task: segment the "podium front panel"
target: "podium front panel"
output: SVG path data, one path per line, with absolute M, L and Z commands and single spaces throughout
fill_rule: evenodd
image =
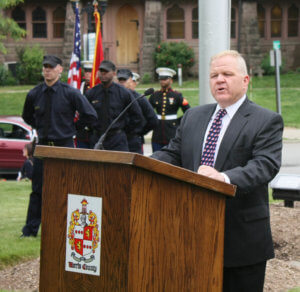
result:
M 50 158 L 44 160 L 44 178 L 43 193 L 40 291 L 179 291 L 222 291 L 224 223 L 225 196 L 197 186 L 131 165 L 85 161 L 78 161 Z M 65 271 L 66 232 L 67 216 L 67 194 L 76 194 L 102 198 L 102 226 L 100 235 L 101 249 L 100 276 L 89 275 Z

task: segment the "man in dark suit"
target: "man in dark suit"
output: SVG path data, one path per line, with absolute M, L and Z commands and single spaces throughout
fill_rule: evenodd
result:
M 217 180 L 223 181 L 237 185 L 236 197 L 226 199 L 224 254 L 224 268 L 223 291 L 263 291 L 266 261 L 274 257 L 274 253 L 270 225 L 268 197 L 268 184 L 272 179 L 278 173 L 281 163 L 283 121 L 280 115 L 259 106 L 248 100 L 246 94 L 249 82 L 245 61 L 237 51 L 224 51 L 212 57 L 210 65 L 210 87 L 217 104 L 210 104 L 190 109 L 184 116 L 174 138 L 170 141 L 169 145 L 158 152 L 154 153 L 152 157 L 199 173 Z M 219 117 L 221 111 L 223 117 Z

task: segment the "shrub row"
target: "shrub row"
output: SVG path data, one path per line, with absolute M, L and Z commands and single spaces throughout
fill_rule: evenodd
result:
M 7 85 L 37 84 L 37 83 L 42 81 L 41 69 L 44 52 L 44 50 L 37 45 L 30 47 L 21 47 L 17 49 L 18 62 L 16 68 L 16 76 L 13 76 L 11 72 L 2 64 L 0 64 L 0 86 Z M 188 46 L 185 42 L 162 42 L 157 45 L 153 56 L 155 64 L 155 68 L 160 67 L 167 67 L 177 71 L 179 63 L 181 64 L 184 74 L 188 73 L 190 68 L 195 64 L 195 57 L 193 49 Z M 261 66 L 265 75 L 274 75 L 274 67 L 270 67 L 270 58 L 268 53 L 262 60 Z M 145 83 L 150 82 L 152 78 L 147 72 L 142 78 L 142 82 Z M 62 77 L 62 81 L 67 82 L 67 72 L 65 71 Z M 284 60 L 280 70 L 283 72 L 284 64 Z M 300 71 L 300 67 L 299 69 L 296 71 Z

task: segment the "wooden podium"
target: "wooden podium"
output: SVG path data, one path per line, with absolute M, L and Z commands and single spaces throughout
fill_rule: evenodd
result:
M 222 291 L 225 197 L 235 195 L 235 186 L 213 180 L 190 171 L 137 154 L 131 153 L 41 146 L 37 146 L 34 155 L 44 160 L 44 171 L 40 278 L 40 291 L 156 291 Z M 102 198 L 102 224 L 100 234 L 101 257 L 100 262 L 100 276 L 82 274 L 65 270 L 66 248 L 67 200 L 69 193 Z

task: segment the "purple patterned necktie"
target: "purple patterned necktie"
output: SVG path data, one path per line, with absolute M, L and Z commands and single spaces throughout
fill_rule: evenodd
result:
M 216 146 L 219 136 L 221 128 L 222 122 L 222 118 L 227 114 L 226 109 L 220 109 L 217 114 L 212 124 L 206 139 L 205 145 L 201 159 L 201 165 L 205 165 L 213 167 L 214 165 L 214 158 Z

